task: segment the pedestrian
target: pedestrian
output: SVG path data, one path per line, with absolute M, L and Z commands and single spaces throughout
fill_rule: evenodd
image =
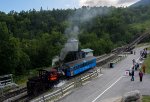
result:
M 132 61 L 133 62 L 133 66 L 134 66 L 136 62 L 134 58 Z
M 139 74 L 140 82 L 142 82 L 143 74 L 141 70 L 140 69 Z
M 134 51 L 134 56 L 136 53 L 136 51 Z
M 131 75 L 131 81 L 134 81 L 134 68 L 132 68 Z
M 145 75 L 145 73 L 146 67 L 144 63 L 142 66 L 142 70 Z
M 142 56 L 143 51 L 141 49 L 140 54 L 141 58 Z
M 135 71 L 137 71 L 139 67 L 139 64 L 137 62 L 135 65 Z

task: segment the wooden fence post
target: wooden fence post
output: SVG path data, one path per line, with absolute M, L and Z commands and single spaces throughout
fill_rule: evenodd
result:
M 61 91 L 63 97 L 63 89 L 61 87 Z
M 43 95 L 43 102 L 45 102 L 45 99 Z

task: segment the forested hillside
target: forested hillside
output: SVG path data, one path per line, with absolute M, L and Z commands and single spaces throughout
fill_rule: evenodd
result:
M 110 52 L 114 47 L 121 46 L 129 42 L 141 32 L 149 28 L 145 25 L 150 25 L 150 6 L 144 6 L 146 7 L 126 8 L 102 7 L 94 7 L 90 8 L 88 7 L 83 7 L 79 9 L 74 9 L 60 10 L 56 9 L 50 10 L 42 10 L 38 11 L 34 10 L 24 11 L 19 12 L 11 11 L 7 14 L 3 12 L 0 12 L 0 75 L 10 73 L 12 73 L 16 75 L 20 75 L 28 70 L 37 68 L 42 67 L 46 67 L 51 65 L 51 61 L 53 57 L 60 54 L 60 52 L 64 45 L 67 39 L 66 33 L 66 29 L 71 26 L 73 22 L 70 22 L 70 18 L 76 17 L 74 25 L 77 25 L 79 29 L 78 32 L 78 38 L 80 42 L 80 48 L 90 48 L 94 50 L 94 54 L 97 55 Z M 90 11 L 98 13 L 89 19 L 84 21 L 82 21 L 84 17 L 88 16 L 83 16 L 84 12 L 90 12 Z
M 141 0 L 136 3 L 130 6 L 133 6 L 131 7 L 141 6 L 150 5 L 150 0 Z

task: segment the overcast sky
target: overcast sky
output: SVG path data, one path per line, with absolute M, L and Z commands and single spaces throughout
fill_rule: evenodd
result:
M 0 0 L 0 11 L 7 12 L 11 11 L 12 10 L 19 12 L 19 11 L 24 10 L 29 10 L 35 8 L 33 9 L 39 10 L 41 7 L 46 10 L 46 9 L 50 9 L 50 10 L 54 8 L 59 8 L 57 9 L 64 8 L 62 9 L 73 8 L 78 8 L 82 6 L 117 6 L 115 7 L 124 6 L 128 6 L 140 0 Z

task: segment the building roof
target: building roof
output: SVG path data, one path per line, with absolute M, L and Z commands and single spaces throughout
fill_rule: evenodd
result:
M 81 51 L 89 53 L 87 52 L 93 52 L 93 50 L 88 48 L 86 49 L 82 49 Z

